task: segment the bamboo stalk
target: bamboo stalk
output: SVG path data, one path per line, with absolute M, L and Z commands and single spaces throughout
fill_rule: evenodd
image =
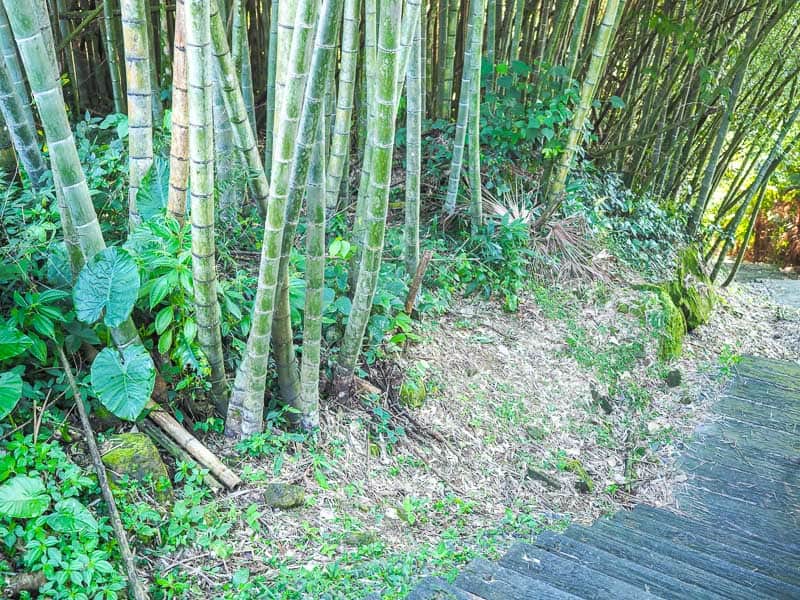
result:
M 167 434 L 147 417 L 136 425 L 168 453 L 177 460 L 193 465 L 197 465 L 196 459 L 180 446 Z M 214 492 L 220 492 L 223 488 L 222 484 L 209 472 L 206 472 L 203 478 L 204 483 Z
M 203 467 L 209 470 L 212 475 L 229 489 L 233 489 L 241 485 L 241 479 L 198 440 L 184 428 L 170 415 L 155 404 L 151 402 L 147 407 L 152 409 L 147 416 Z

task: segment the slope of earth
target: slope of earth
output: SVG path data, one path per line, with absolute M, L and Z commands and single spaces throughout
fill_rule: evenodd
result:
M 321 437 L 312 441 L 272 429 L 233 448 L 215 436 L 207 441 L 244 475 L 245 487 L 214 499 L 199 493 L 179 498 L 170 514 L 127 513 L 133 532 L 155 523 L 162 531 L 188 529 L 183 542 L 143 551 L 164 597 L 279 598 L 363 598 L 374 592 L 385 598 L 402 598 L 422 574 L 452 575 L 473 557 L 497 558 L 517 537 L 585 522 L 634 503 L 668 504 L 682 477 L 674 461 L 696 424 L 704 419 L 741 353 L 798 360 L 800 321 L 793 310 L 779 310 L 752 284 L 734 284 L 709 322 L 685 338 L 683 358 L 666 365 L 656 358 L 660 330 L 650 317 L 654 295 L 617 283 L 596 285 L 573 293 L 536 287 L 515 313 L 504 313 L 494 303 L 465 299 L 437 321 L 423 324 L 422 342 L 369 373 L 373 382 L 387 391 L 365 400 L 326 405 Z M 265 508 L 264 497 L 277 484 L 297 484 L 305 496 L 295 509 Z M 397 393 L 404 376 L 406 390 Z

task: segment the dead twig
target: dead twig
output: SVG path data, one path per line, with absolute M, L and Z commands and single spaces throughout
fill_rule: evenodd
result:
M 149 597 L 137 574 L 134 558 L 127 540 L 127 536 L 121 521 L 120 517 L 107 477 L 86 410 L 83 404 L 78 387 L 74 379 L 70 365 L 62 347 L 59 346 L 58 350 L 60 359 L 76 403 L 94 467 L 96 472 L 103 496 L 108 508 L 109 518 L 113 527 L 127 575 L 130 588 L 135 600 L 149 600 Z

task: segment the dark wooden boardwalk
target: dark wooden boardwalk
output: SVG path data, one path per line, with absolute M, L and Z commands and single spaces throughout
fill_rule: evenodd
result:
M 482 560 L 472 561 L 451 585 L 439 578 L 425 578 L 409 596 L 408 600 L 449 599 L 465 600 L 614 599 L 670 598 L 675 599 L 800 599 L 800 365 L 752 357 L 742 360 L 725 396 L 715 405 L 715 421 L 701 427 L 681 460 L 689 478 L 686 488 L 678 494 L 674 512 L 642 505 L 586 527 L 572 526 L 563 534 L 544 532 L 532 542 L 515 544 L 497 564 Z

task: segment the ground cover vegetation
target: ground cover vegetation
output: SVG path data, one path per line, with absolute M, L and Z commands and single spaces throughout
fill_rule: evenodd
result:
M 176 0 L 2 0 L 0 10 L 0 568 L 7 595 L 61 598 L 361 598 L 373 593 L 400 599 L 424 572 L 449 574 L 473 556 L 494 556 L 514 537 L 589 519 L 638 500 L 666 502 L 678 477 L 670 461 L 741 353 L 754 348 L 785 357 L 786 318 L 732 281 L 745 259 L 792 265 L 798 261 L 797 166 L 800 6 L 796 1 L 545 0 Z

